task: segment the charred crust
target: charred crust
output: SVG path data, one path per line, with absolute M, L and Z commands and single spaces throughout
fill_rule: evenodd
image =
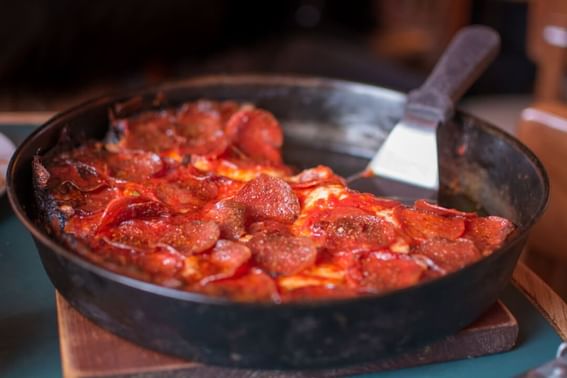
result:
M 67 219 L 65 215 L 60 210 L 54 198 L 48 191 L 48 185 L 50 174 L 43 164 L 39 155 L 34 155 L 32 163 L 32 180 L 36 201 L 37 208 L 39 212 L 39 224 L 51 235 L 60 236 L 63 232 Z
M 42 165 L 41 159 L 37 154 L 33 158 L 32 165 L 33 173 L 34 185 L 37 190 L 43 190 L 47 189 L 47 184 L 50 177 L 50 174 L 43 164 Z

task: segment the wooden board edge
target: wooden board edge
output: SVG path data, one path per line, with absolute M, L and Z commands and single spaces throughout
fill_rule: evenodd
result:
M 98 372 L 86 370 L 79 375 L 74 377 L 79 378 L 120 378 L 133 377 L 131 378 L 140 377 L 156 377 L 164 378 L 169 375 L 174 376 L 180 376 L 177 374 L 186 373 L 185 375 L 190 376 L 200 372 L 195 372 L 195 367 L 187 364 L 180 364 L 178 365 L 172 365 L 151 367 L 147 367 L 142 371 L 135 368 L 124 369 L 118 370 L 113 373 L 109 374 L 106 372 Z M 65 375 L 64 378 L 68 378 Z
M 79 370 L 73 365 L 71 357 L 72 352 L 68 350 L 70 343 L 65 341 L 71 337 L 67 334 L 68 328 L 66 324 L 71 320 L 67 318 L 71 311 L 77 311 L 70 306 L 59 292 L 55 291 L 57 316 L 58 331 L 60 343 L 60 354 L 62 369 L 62 376 L 65 378 L 86 378 L 120 376 L 120 377 L 141 374 L 137 368 L 127 368 L 116 370 L 111 376 L 104 372 L 100 372 L 89 370 Z M 172 372 L 176 371 L 193 369 L 199 365 L 198 363 L 187 361 L 188 362 L 170 363 L 167 364 L 167 370 Z M 164 366 L 156 366 L 152 367 L 145 367 L 143 373 L 148 374 L 164 371 Z M 89 322 L 91 321 L 85 318 L 85 321 Z
M 539 311 L 545 319 L 549 322 L 559 335 L 563 341 L 567 341 L 567 305 L 557 293 L 551 288 L 536 274 L 524 263 L 520 261 L 517 265 L 514 271 L 512 280 L 514 284 L 528 299 Z
M 70 352 L 67 350 L 69 343 L 64 341 L 69 337 L 66 333 L 66 329 L 67 329 L 64 325 L 66 319 L 64 319 L 66 312 L 62 309 L 65 305 L 63 297 L 55 290 L 57 319 L 59 342 L 60 355 L 62 371 L 62 376 L 65 378 L 75 378 L 79 377 L 76 371 L 70 366 L 70 362 L 68 356 L 70 356 Z
M 497 302 L 504 311 L 505 311 L 509 318 L 510 319 L 509 324 L 511 326 L 515 326 L 516 328 L 520 328 L 519 327 L 517 319 L 508 307 L 499 299 L 498 298 Z
M 30 112 L 0 112 L 0 124 L 12 125 L 16 126 L 21 125 L 26 125 L 35 124 L 39 125 L 44 123 L 51 118 L 56 114 L 56 112 L 50 111 L 34 111 Z

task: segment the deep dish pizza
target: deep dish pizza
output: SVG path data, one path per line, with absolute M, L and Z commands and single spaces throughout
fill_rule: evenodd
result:
M 134 116 L 112 119 L 106 141 L 89 141 L 73 148 L 59 147 L 34 159 L 34 182 L 37 198 L 49 232 L 77 253 L 116 272 L 169 287 L 244 301 L 265 301 L 282 302 L 319 298 L 340 298 L 393 291 L 441 276 L 475 262 L 499 248 L 515 228 L 510 221 L 496 216 L 481 217 L 475 214 L 440 207 L 421 200 L 410 207 L 393 200 L 351 190 L 343 179 L 323 165 L 297 173 L 283 163 L 281 155 L 283 136 L 279 123 L 271 113 L 247 104 L 203 100 L 164 110 L 144 112 Z

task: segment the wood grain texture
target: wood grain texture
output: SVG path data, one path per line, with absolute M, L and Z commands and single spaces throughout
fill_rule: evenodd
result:
M 567 304 L 562 300 L 560 296 L 556 293 L 538 276 L 522 262 L 519 262 L 515 270 L 513 276 L 513 281 L 515 284 L 540 311 L 545 318 L 549 321 L 563 340 L 567 342 Z
M 58 293 L 57 304 L 63 375 L 68 378 L 99 377 L 124 377 L 133 375 L 147 377 L 184 377 L 193 376 L 200 377 L 259 378 L 268 377 L 283 378 L 306 377 L 333 377 L 414 366 L 430 363 L 473 357 L 505 351 L 514 347 L 518 333 L 518 325 L 512 314 L 499 302 L 478 320 L 457 334 L 413 352 L 362 366 L 321 371 L 293 372 L 229 369 L 205 365 L 179 359 L 145 349 L 122 339 L 102 329 L 81 315 L 68 304 Z
M 546 37 L 550 27 L 565 30 L 567 27 L 567 3 L 563 0 L 533 0 L 529 2 L 527 45 L 527 49 L 530 57 L 537 65 L 537 69 L 535 85 L 535 97 L 539 100 L 557 100 L 564 94 L 562 82 L 567 66 L 567 50 L 560 44 L 556 44 L 553 38 Z
M 565 242 L 565 235 L 567 231 L 567 184 L 567 171 L 564 163 L 567 159 L 567 104 L 560 102 L 537 102 L 522 111 L 517 131 L 519 139 L 535 153 L 546 169 L 550 183 L 549 204 L 545 212 L 531 230 L 528 242 L 528 249 L 525 255 L 525 262 L 538 274 L 563 298 L 567 298 L 567 281 L 564 276 L 567 268 L 567 246 Z

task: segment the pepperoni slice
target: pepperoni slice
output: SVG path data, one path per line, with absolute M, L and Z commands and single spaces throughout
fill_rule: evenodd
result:
M 300 213 L 300 207 L 299 200 L 291 188 L 286 182 L 279 178 L 262 174 L 250 181 L 237 193 L 234 199 L 239 202 L 245 205 L 249 216 L 252 221 L 273 220 L 285 223 L 293 223 Z
M 159 241 L 160 235 L 168 228 L 163 222 L 140 219 L 133 219 L 128 221 L 118 224 L 111 228 L 109 228 L 103 233 L 99 235 L 105 243 L 117 249 L 128 250 L 141 253 L 145 251 L 154 250 Z
M 324 243 L 327 248 L 334 250 L 364 250 L 380 248 L 387 246 L 394 242 L 396 238 L 396 233 L 394 225 L 384 219 L 374 216 L 365 214 L 362 210 L 354 208 L 336 208 L 343 210 L 331 215 L 314 224 L 311 228 L 313 234 L 324 238 Z
M 57 159 L 56 160 L 67 162 L 76 162 L 84 164 L 95 169 L 100 174 L 105 174 L 107 151 L 102 143 L 98 142 L 90 142 L 78 148 L 67 153 L 64 153 L 60 156 L 61 160 Z
M 293 179 L 289 184 L 295 189 L 305 189 L 317 186 L 330 185 L 338 184 L 339 185 L 345 185 L 344 179 L 334 174 L 334 173 L 329 167 L 323 166 L 317 166 L 317 167 L 310 169 L 305 170 L 296 176 L 291 179 Z
M 216 197 L 218 193 L 218 188 L 214 182 L 205 178 L 194 178 L 186 176 L 184 177 L 178 177 L 170 178 L 157 184 L 155 188 L 155 194 L 158 199 L 174 209 L 181 210 L 188 208 L 201 206 Z
M 454 240 L 462 236 L 465 230 L 465 225 L 464 218 L 459 216 L 447 217 L 441 216 L 431 212 L 418 209 L 403 207 L 398 207 L 395 212 L 406 234 L 412 238 L 419 240 L 424 240 L 439 237 Z
M 290 225 L 285 224 L 275 221 L 267 221 L 262 221 L 253 223 L 248 227 L 248 231 L 250 234 L 267 233 L 277 233 L 285 235 L 291 235 Z
M 167 251 L 155 251 L 141 256 L 138 260 L 138 264 L 141 269 L 153 275 L 157 275 L 163 277 L 172 277 L 183 268 L 183 257 L 176 253 L 172 253 Z
M 253 253 L 255 262 L 262 268 L 274 276 L 279 275 L 288 275 L 297 273 L 315 264 L 317 255 L 317 251 L 310 238 L 289 236 L 276 233 L 268 234 L 257 234 L 249 241 L 248 245 Z
M 251 255 L 250 249 L 245 244 L 227 240 L 218 240 L 210 256 L 210 261 L 219 268 L 219 272 L 213 275 L 207 277 L 200 281 L 203 284 L 221 279 L 225 279 L 234 276 L 238 269 L 250 259 Z
M 491 254 L 495 249 L 499 248 L 514 229 L 514 225 L 509 221 L 503 218 L 495 216 L 491 216 L 483 218 L 472 218 L 468 220 L 466 230 L 464 237 L 473 241 L 482 254 L 485 255 Z
M 361 288 L 373 292 L 380 293 L 411 286 L 419 282 L 426 268 L 422 265 L 405 256 L 401 256 L 382 252 L 374 252 L 361 259 L 361 267 L 362 275 Z
M 103 211 L 111 201 L 117 197 L 118 193 L 116 189 L 107 187 L 94 191 L 87 192 L 82 192 L 73 186 L 68 187 L 58 187 L 59 190 L 53 193 L 53 197 L 56 201 L 60 212 L 64 214 L 66 217 L 70 217 L 74 215 L 85 216 L 91 215 Z
M 421 199 L 415 201 L 414 207 L 418 209 L 423 210 L 443 216 L 453 216 L 472 217 L 476 217 L 476 214 L 471 212 L 465 212 L 454 209 L 446 208 L 428 202 L 425 200 Z
M 280 302 L 280 298 L 274 280 L 260 269 L 255 268 L 250 270 L 248 273 L 236 278 L 211 282 L 203 286 L 200 286 L 196 289 L 209 295 L 229 297 L 234 300 L 248 302 L 263 301 Z
M 350 191 L 348 195 L 338 201 L 338 204 L 342 207 L 353 207 L 362 209 L 370 212 L 375 213 L 382 210 L 395 208 L 401 206 L 400 202 L 395 200 L 384 198 L 380 198 L 368 193 L 361 193 Z
M 101 217 L 97 231 L 99 232 L 128 220 L 137 219 L 148 219 L 162 216 L 167 214 L 167 210 L 161 203 L 142 197 L 121 197 L 111 201 L 105 209 Z
M 227 240 L 218 240 L 210 256 L 211 262 L 225 269 L 229 268 L 234 272 L 239 267 L 247 261 L 248 261 L 251 256 L 251 251 L 247 246 L 241 243 Z
M 224 133 L 221 117 L 212 104 L 207 101 L 198 101 L 198 102 L 186 105 L 181 108 L 177 114 L 176 119 L 176 134 L 186 139 L 181 149 L 186 153 L 213 157 L 218 156 L 224 152 L 228 146 L 229 142 Z
M 253 107 L 250 105 L 246 105 L 242 106 L 234 101 L 228 100 L 217 103 L 217 109 L 220 115 L 222 123 L 225 127 L 228 121 L 233 115 L 244 107 L 251 108 Z
M 323 243 L 328 235 L 333 233 L 334 222 L 344 217 L 352 217 L 369 215 L 368 213 L 360 209 L 353 207 L 337 207 L 330 209 L 325 209 L 312 212 L 309 216 L 307 220 L 302 226 L 305 231 Z
M 349 216 L 338 219 L 333 223 L 332 233 L 330 237 L 333 244 L 337 244 L 344 247 L 346 245 L 352 248 L 356 248 L 357 243 L 377 248 L 391 244 L 395 240 L 396 236 L 394 226 L 390 223 L 380 218 L 366 215 L 364 216 Z
M 184 255 L 188 255 L 201 253 L 212 248 L 219 238 L 220 234 L 219 227 L 213 221 L 208 221 L 192 220 L 180 225 L 170 227 L 160 238 L 160 243 L 173 248 Z
M 142 150 L 154 152 L 161 152 L 171 150 L 180 144 L 180 139 L 176 136 L 174 124 L 171 119 L 171 115 L 167 112 L 147 112 L 140 116 L 126 119 L 120 119 L 114 122 L 113 127 L 122 137 L 120 142 L 123 147 L 134 150 Z
M 325 257 L 325 261 L 326 261 L 333 265 L 337 267 L 345 270 L 350 268 L 357 264 L 358 260 L 357 259 L 357 255 L 349 251 L 333 251 L 330 253 L 326 251 L 327 253 Z
M 143 182 L 164 170 L 165 166 L 161 158 L 155 153 L 140 151 L 122 151 L 124 152 L 113 153 L 109 153 L 106 161 L 108 165 L 109 174 L 110 176 L 120 180 L 135 182 Z
M 367 212 L 361 209 L 355 207 L 345 206 L 341 206 L 335 208 L 322 210 L 314 214 L 317 219 L 323 220 L 327 222 L 334 222 L 342 218 L 347 217 L 352 217 L 372 215 Z
M 283 142 L 283 134 L 279 123 L 272 114 L 266 111 L 258 109 L 249 109 L 237 112 L 228 121 L 226 127 L 226 134 L 236 145 L 241 151 L 254 160 L 260 162 L 268 162 L 277 164 L 281 164 L 281 157 L 280 148 Z
M 87 196 L 83 196 L 80 202 L 72 205 L 73 210 L 75 214 L 82 216 L 90 215 L 104 211 L 108 204 L 117 197 L 118 193 L 116 189 L 112 188 L 104 188 L 95 192 L 90 192 Z
M 50 174 L 50 179 L 48 182 L 49 187 L 58 190 L 66 190 L 60 187 L 63 186 L 69 185 L 82 192 L 90 192 L 98 190 L 107 185 L 107 183 L 103 176 L 92 166 L 79 161 L 67 160 L 59 164 L 50 166 L 48 170 Z
M 452 240 L 440 239 L 433 239 L 425 242 L 418 246 L 412 254 L 425 256 L 429 258 L 440 268 L 446 272 L 451 272 L 462 268 L 480 259 L 481 255 L 473 242 L 467 239 Z
M 208 211 L 207 216 L 210 219 L 214 221 L 218 224 L 220 231 L 220 237 L 231 240 L 238 240 L 245 232 L 245 216 L 246 214 L 244 205 L 231 199 L 226 199 L 218 202 Z
M 106 242 L 116 248 L 128 249 L 139 251 L 159 249 L 183 255 L 190 255 L 200 253 L 210 249 L 214 246 L 219 236 L 219 232 L 218 228 L 214 222 L 207 222 L 195 220 L 186 220 L 180 224 L 172 224 L 172 222 L 165 222 L 161 219 L 147 220 L 134 219 L 120 224 L 113 228 L 107 230 L 103 237 Z
M 185 212 L 189 209 L 193 209 L 204 203 L 203 201 L 196 196 L 192 190 L 184 186 L 180 183 L 171 182 L 161 182 L 155 186 L 155 196 L 160 200 L 176 211 L 181 212 Z

